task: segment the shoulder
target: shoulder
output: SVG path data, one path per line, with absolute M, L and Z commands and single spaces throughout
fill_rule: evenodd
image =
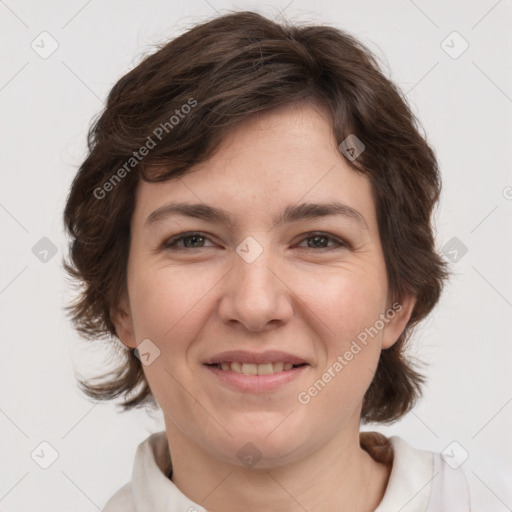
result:
M 145 477 L 148 473 L 151 479 L 155 479 L 155 474 L 159 472 L 158 463 L 165 464 L 165 450 L 166 446 L 165 430 L 151 435 L 144 440 L 138 445 L 134 462 L 134 471 L 132 474 L 132 480 L 119 489 L 109 500 L 103 509 L 103 512 L 136 512 L 135 504 L 137 501 L 135 497 L 137 494 L 136 488 L 138 483 L 137 474 L 142 473 Z
M 407 472 L 415 475 L 415 483 L 418 487 L 417 492 L 421 496 L 421 488 L 425 490 L 423 499 L 426 504 L 425 512 L 433 512 L 441 510 L 449 510 L 453 512 L 469 512 L 471 508 L 470 501 L 470 491 L 467 476 L 459 464 L 454 464 L 451 460 L 447 459 L 439 453 L 416 449 L 399 437 L 392 437 L 391 442 L 397 457 L 400 461 L 398 463 L 403 478 Z
M 192 501 L 180 491 L 168 476 L 172 468 L 172 464 L 165 430 L 151 435 L 137 447 L 134 461 L 131 481 L 122 487 L 106 504 L 102 512 L 122 512 L 180 510 L 194 510 L 198 512 L 206 512 L 204 508 Z
M 136 512 L 133 500 L 132 492 L 131 483 L 128 483 L 125 485 L 111 497 L 103 509 L 103 512 Z
M 399 437 L 395 436 L 388 438 L 376 433 L 371 433 L 361 445 L 375 458 L 374 453 L 378 454 L 387 453 L 386 461 L 381 456 L 379 462 L 387 462 L 391 463 L 391 470 L 386 490 L 383 498 L 375 512 L 387 512 L 399 510 L 403 512 L 436 512 L 448 510 L 452 512 L 467 512 L 471 511 L 470 498 L 470 492 L 467 477 L 462 469 L 449 464 L 440 454 L 415 448 Z M 378 449 L 375 452 L 375 447 L 368 448 L 368 443 L 373 441 Z

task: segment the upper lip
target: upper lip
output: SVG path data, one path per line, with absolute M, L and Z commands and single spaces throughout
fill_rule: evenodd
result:
M 225 362 L 234 362 L 260 364 L 267 363 L 273 363 L 277 362 L 290 363 L 294 365 L 307 364 L 307 361 L 298 356 L 281 351 L 271 350 L 260 352 L 255 352 L 236 350 L 238 351 L 226 351 L 215 355 L 203 361 L 203 364 L 217 364 Z

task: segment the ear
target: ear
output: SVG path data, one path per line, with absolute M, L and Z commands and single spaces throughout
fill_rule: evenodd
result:
M 124 345 L 130 348 L 135 349 L 137 345 L 134 332 L 133 324 L 129 302 L 127 296 L 124 295 L 117 306 L 111 309 L 110 313 L 111 319 L 116 329 L 117 335 Z
M 398 339 L 404 330 L 413 312 L 416 301 L 416 297 L 408 293 L 400 302 L 396 301 L 389 306 L 385 314 L 387 320 L 383 332 L 381 349 L 385 349 L 390 348 Z

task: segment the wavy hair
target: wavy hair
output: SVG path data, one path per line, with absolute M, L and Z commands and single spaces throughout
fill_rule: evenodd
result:
M 436 253 L 431 218 L 442 187 L 435 154 L 420 131 L 418 122 L 400 90 L 381 72 L 375 56 L 357 38 L 331 26 L 281 24 L 252 12 L 234 12 L 200 24 L 163 45 L 119 80 L 110 91 L 105 107 L 88 132 L 88 153 L 72 184 L 64 212 L 65 227 L 70 238 L 69 257 L 64 262 L 65 271 L 81 286 L 79 294 L 66 310 L 78 332 L 89 341 L 107 340 L 117 345 L 117 368 L 94 379 L 78 380 L 82 390 L 91 397 L 102 401 L 121 397 L 123 411 L 146 404 L 157 405 L 135 352 L 120 344 L 110 315 L 125 292 L 131 218 L 134 210 L 135 190 L 139 181 L 160 182 L 185 175 L 190 167 L 211 157 L 226 133 L 252 114 L 289 103 L 312 99 L 324 105 L 331 116 L 333 133 L 339 142 L 354 133 L 367 147 L 357 160 L 347 162 L 355 172 L 364 173 L 370 180 L 375 203 L 391 298 L 399 302 L 408 292 L 416 297 L 416 303 L 406 328 L 392 347 L 382 350 L 375 376 L 365 395 L 361 416 L 362 421 L 393 422 L 410 410 L 421 393 L 423 378 L 404 353 L 411 331 L 435 307 L 448 274 L 445 261 Z M 156 144 L 143 159 L 135 161 L 135 155 L 151 138 Z

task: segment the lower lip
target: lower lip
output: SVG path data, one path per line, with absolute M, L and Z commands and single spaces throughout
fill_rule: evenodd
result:
M 242 391 L 251 392 L 262 392 L 275 390 L 285 385 L 298 378 L 308 367 L 307 365 L 296 367 L 288 370 L 266 375 L 247 375 L 238 373 L 228 370 L 222 370 L 214 366 L 204 365 L 206 369 L 219 379 L 221 383 L 225 384 L 232 388 Z

